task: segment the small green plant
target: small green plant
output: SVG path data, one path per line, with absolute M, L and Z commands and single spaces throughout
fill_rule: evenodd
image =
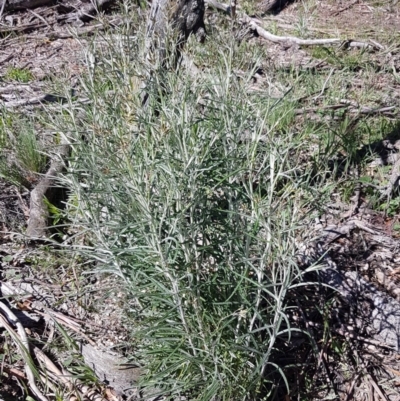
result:
M 45 197 L 43 200 L 47 207 L 51 221 L 52 221 L 52 225 L 55 226 L 63 219 L 64 215 L 63 211 L 59 208 L 53 204 Z
M 22 131 L 18 137 L 16 149 L 16 153 L 18 160 L 21 164 L 28 172 L 35 173 L 41 173 L 46 165 L 46 157 L 43 151 L 42 146 L 38 140 L 34 131 L 29 127 L 27 127 L 26 130 Z
M 27 69 L 12 67 L 11 67 L 6 70 L 4 77 L 5 81 L 16 81 L 22 83 L 27 83 L 33 80 L 34 78 L 32 72 Z
M 392 217 L 398 214 L 400 210 L 400 197 L 396 197 L 391 199 L 387 202 L 384 203 L 379 206 L 379 210 L 380 210 L 384 211 L 387 216 L 391 216 Z

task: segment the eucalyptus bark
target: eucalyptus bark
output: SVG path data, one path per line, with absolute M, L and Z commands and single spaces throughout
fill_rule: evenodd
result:
M 171 37 L 174 39 L 173 60 L 174 67 L 176 67 L 180 57 L 181 52 L 188 38 L 191 34 L 195 34 L 200 42 L 203 42 L 205 38 L 204 14 L 205 10 L 204 0 L 180 0 L 176 3 L 171 0 L 153 0 L 148 21 L 146 35 L 146 57 L 149 62 L 153 57 L 165 67 L 167 55 L 167 47 Z

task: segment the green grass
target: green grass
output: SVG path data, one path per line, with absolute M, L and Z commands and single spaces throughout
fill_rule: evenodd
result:
M 1 140 L 0 147 L 0 176 L 9 182 L 18 186 L 22 185 L 29 188 L 37 178 L 39 173 L 43 173 L 47 162 L 47 157 L 44 152 L 43 145 L 36 134 L 33 121 L 23 116 L 10 114 L 5 112 L 0 121 L 0 136 Z
M 31 71 L 23 68 L 9 67 L 6 71 L 4 75 L 4 79 L 7 81 L 16 81 L 22 83 L 27 83 L 33 80 L 35 78 L 34 77 Z

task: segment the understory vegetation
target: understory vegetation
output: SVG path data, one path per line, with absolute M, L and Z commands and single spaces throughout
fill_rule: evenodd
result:
M 327 389 L 330 383 L 314 382 L 320 353 L 311 332 L 293 318 L 299 305 L 316 313 L 325 326 L 323 338 L 317 339 L 331 345 L 339 360 L 345 349 L 329 335 L 329 301 L 314 304 L 322 256 L 304 259 L 303 252 L 314 239 L 311 228 L 317 218 L 335 201 L 350 205 L 357 190 L 364 184 L 363 196 L 372 209 L 394 216 L 399 210 L 399 197 L 383 198 L 379 189 L 388 184 L 384 164 L 371 170 L 369 163 L 376 157 L 374 144 L 389 136 L 398 139 L 400 133 L 397 121 L 382 114 L 353 114 L 345 108 L 329 108 L 349 96 L 359 105 L 372 106 L 368 84 L 354 93 L 348 84 L 360 68 L 373 81 L 378 73 L 377 61 L 366 62 L 366 50 L 321 47 L 308 50 L 310 57 L 331 63 L 327 69 L 275 66 L 260 39 L 236 40 L 241 27 L 217 14 L 218 23 L 208 26 L 208 38 L 203 45 L 190 37 L 179 67 L 153 69 L 144 60 L 144 24 L 129 3 L 123 11 L 131 21 L 95 38 L 84 51 L 86 69 L 79 82 L 79 92 L 72 94 L 66 86 L 64 105 L 49 105 L 49 112 L 35 115 L 17 136 L 13 134 L 18 123 L 14 116 L 3 116 L 0 125 L 2 143 L 1 176 L 18 185 L 30 186 L 45 169 L 51 152 L 31 133 L 35 123 L 52 133 L 54 149 L 63 140 L 72 148 L 60 184 L 67 192 L 62 206 L 47 202 L 53 225 L 53 245 L 82 258 L 87 273 L 96 272 L 117 275 L 125 284 L 129 298 L 135 301 L 124 312 L 131 323 L 128 357 L 144 370 L 138 385 L 154 397 L 157 393 L 175 399 L 210 401 L 283 399 L 286 393 L 301 398 L 310 392 Z M 12 162 L 16 173 L 10 174 L 9 149 L 17 149 Z M 10 72 L 12 78 L 25 82 L 25 76 Z M 399 80 L 395 70 L 390 78 Z

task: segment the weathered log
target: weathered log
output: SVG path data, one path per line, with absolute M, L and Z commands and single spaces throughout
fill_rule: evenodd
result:
M 195 34 L 200 42 L 203 42 L 205 38 L 204 14 L 205 10 L 204 0 L 180 0 L 177 5 L 173 7 L 170 0 L 154 0 L 152 4 L 148 21 L 146 33 L 146 54 L 148 58 L 156 52 L 158 53 L 158 59 L 164 66 L 166 61 L 166 51 L 169 29 L 169 25 L 174 29 L 177 36 L 175 46 L 174 65 L 179 61 L 181 51 L 190 34 Z
M 95 348 L 89 344 L 82 345 L 81 350 L 85 363 L 92 368 L 98 378 L 103 382 L 110 386 L 120 395 L 126 393 L 129 389 L 133 389 L 135 386 L 140 374 L 140 368 L 129 365 L 127 365 L 127 360 L 115 355 Z
M 39 182 L 38 184 L 31 193 L 30 204 L 30 212 L 26 234 L 31 239 L 45 238 L 47 235 L 47 231 L 49 227 L 49 214 L 47 206 L 44 199 L 46 197 L 50 202 L 54 191 L 58 175 L 64 170 L 64 158 L 68 155 L 70 148 L 67 143 L 62 143 L 58 153 L 53 159 L 47 172 Z
M 180 0 L 173 14 L 172 19 L 172 23 L 174 28 L 178 30 L 181 34 L 182 40 L 186 41 L 190 34 L 195 34 L 199 42 L 203 42 L 205 39 L 205 34 L 204 15 L 205 9 L 204 0 Z

